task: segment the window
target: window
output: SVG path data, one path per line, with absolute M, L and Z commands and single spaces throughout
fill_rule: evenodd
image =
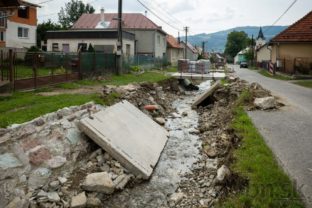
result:
M 70 45 L 68 44 L 64 44 L 62 45 L 63 49 L 62 51 L 66 53 L 69 53 L 70 51 Z
M 87 51 L 87 43 L 78 43 L 78 51 L 85 52 Z
M 2 11 L 0 11 L 0 27 L 4 27 L 2 28 L 6 27 L 6 18 L 7 20 L 6 16 L 6 12 Z
M 126 56 L 130 57 L 128 56 L 130 56 L 131 45 L 130 44 L 126 44 Z
M 4 32 L 2 30 L 0 33 L 0 41 L 5 41 Z
M 28 38 L 29 34 L 29 29 L 28 28 L 18 27 L 18 37 L 21 38 Z
M 28 19 L 29 17 L 29 7 L 24 7 L 26 8 L 19 8 L 18 11 L 18 17 Z
M 159 46 L 160 44 L 160 35 L 157 35 L 157 42 Z
M 52 43 L 52 51 L 55 52 L 59 51 L 58 43 Z

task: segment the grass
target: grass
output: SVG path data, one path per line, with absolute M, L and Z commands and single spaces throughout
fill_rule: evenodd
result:
M 263 138 L 253 124 L 247 113 L 244 110 L 241 104 L 245 102 L 249 102 L 251 98 L 249 92 L 245 91 L 240 98 L 237 105 L 234 110 L 234 118 L 232 122 L 232 126 L 235 131 L 242 139 L 241 146 L 234 151 L 234 162 L 231 167 L 234 172 L 243 177 L 248 179 L 248 184 L 245 190 L 235 195 L 229 196 L 219 207 L 234 208 L 247 208 L 251 207 L 260 208 L 303 208 L 304 206 L 290 179 L 279 166 L 273 154 L 266 144 Z
M 19 92 L 15 93 L 11 96 L 4 97 L 0 97 L 0 127 L 3 128 L 15 123 L 22 123 L 33 119 L 47 113 L 53 112 L 61 108 L 68 107 L 66 106 L 80 105 L 90 101 L 94 101 L 99 104 L 108 105 L 112 104 L 115 100 L 119 98 L 118 94 L 114 93 L 102 98 L 97 94 L 63 94 L 52 96 L 42 96 L 36 93 L 43 92 L 53 91 L 53 88 L 49 87 L 44 88 L 38 89 L 33 92 Z M 154 72 L 147 72 L 139 75 L 128 74 L 124 74 L 120 76 L 112 76 L 110 79 L 103 81 L 81 80 L 76 82 L 60 84 L 56 87 L 68 89 L 74 89 L 79 88 L 83 85 L 96 85 L 100 84 L 113 85 L 123 85 L 131 83 L 150 82 L 156 82 L 169 78 L 162 73 Z
M 292 80 L 292 79 L 291 77 L 279 74 L 272 75 L 271 73 L 266 70 L 262 69 L 258 71 L 261 75 L 271 78 L 281 80 Z
M 31 78 L 33 77 L 33 70 L 31 66 L 19 65 L 17 65 L 15 69 L 16 70 L 16 74 L 18 79 Z M 52 68 L 41 67 L 37 69 L 37 76 L 50 76 L 52 72 Z M 65 72 L 66 72 L 64 68 L 56 68 L 54 69 L 53 70 L 53 74 L 56 75 L 61 74 L 65 74 Z M 68 73 L 70 73 L 69 70 Z
M 168 72 L 178 72 L 178 71 L 177 67 L 174 67 L 173 66 L 166 68 L 165 71 Z
M 152 82 L 152 83 L 161 81 L 170 78 L 162 73 L 154 71 L 149 71 L 151 72 L 146 72 L 142 74 L 123 74 L 119 76 L 115 75 L 113 75 L 109 77 L 105 80 L 88 80 L 88 79 L 77 81 L 76 82 L 64 83 L 56 85 L 56 88 L 67 89 L 75 89 L 79 88 L 83 86 L 102 85 L 117 85 L 115 86 L 126 85 L 132 83 Z
M 312 80 L 303 80 L 294 82 L 293 83 L 304 87 L 311 88 L 312 88 Z
M 106 104 L 106 101 L 101 99 L 99 95 L 95 94 L 86 95 L 76 94 L 64 94 L 53 96 L 41 96 L 35 93 L 31 92 L 25 93 L 16 93 L 11 96 L 5 97 L 0 97 L 0 127 L 4 128 L 9 125 L 16 123 L 22 123 L 28 121 L 45 114 L 51 112 L 53 112 L 61 108 L 68 107 L 66 106 L 80 105 L 90 101 L 94 101 L 100 104 Z

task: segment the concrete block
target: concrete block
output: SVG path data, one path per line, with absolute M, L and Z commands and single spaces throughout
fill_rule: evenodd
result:
M 220 86 L 220 81 L 218 81 L 213 85 L 204 93 L 198 96 L 193 103 L 192 106 L 193 109 L 198 107 L 198 105 L 199 105 L 215 92 Z
M 168 132 L 154 121 L 134 106 L 127 101 L 123 101 L 94 114 L 93 113 L 92 118 L 82 119 L 79 126 L 81 130 L 85 133 L 100 146 L 113 157 L 121 163 L 121 164 L 135 175 L 143 178 L 144 179 L 148 179 L 151 175 L 159 159 L 161 153 L 164 148 L 168 138 Z

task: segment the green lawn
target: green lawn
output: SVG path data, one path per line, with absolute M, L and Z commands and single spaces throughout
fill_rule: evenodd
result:
M 289 178 L 279 166 L 273 154 L 266 144 L 263 138 L 253 124 L 251 120 L 240 104 L 234 109 L 234 118 L 232 122 L 232 126 L 235 131 L 242 139 L 240 147 L 234 151 L 234 162 L 231 168 L 234 172 L 248 180 L 248 184 L 245 190 L 235 195 L 230 196 L 221 203 L 220 207 L 233 208 L 247 208 L 251 207 L 262 208 L 303 208 L 304 206 L 299 196 Z M 244 92 L 239 102 L 241 103 L 250 100 L 250 96 L 248 92 Z
M 101 104 L 109 104 L 113 103 L 115 99 L 120 96 L 116 94 L 112 94 L 104 98 L 97 94 L 64 94 L 53 96 L 42 96 L 37 94 L 37 92 L 48 91 L 54 91 L 50 86 L 45 88 L 39 89 L 34 92 L 19 92 L 15 93 L 11 96 L 4 97 L 0 97 L 0 126 L 2 128 L 15 123 L 22 123 L 28 121 L 45 114 L 68 106 L 79 105 L 91 101 Z M 101 81 L 83 80 L 71 83 L 65 83 L 58 86 L 68 89 L 73 89 L 81 87 L 83 85 L 97 85 L 95 84 L 123 85 L 131 83 L 148 82 L 156 82 L 169 78 L 162 73 L 154 72 L 147 72 L 140 75 L 126 74 L 119 76 L 113 76 L 109 79 L 105 81 Z
M 303 80 L 294 82 L 293 83 L 304 87 L 311 88 L 312 88 L 312 80 Z
M 16 70 L 16 74 L 18 79 L 28 78 L 32 78 L 34 76 L 33 74 L 33 70 L 31 66 L 21 65 L 16 65 L 15 70 Z M 37 76 L 47 76 L 51 75 L 53 69 L 53 74 L 56 75 L 61 74 L 65 74 L 66 72 L 64 68 L 53 68 L 39 67 L 37 70 Z M 70 71 L 67 72 L 70 73 Z
M 292 80 L 292 78 L 286 75 L 277 74 L 273 75 L 269 72 L 267 71 L 269 70 L 262 69 L 261 68 L 258 72 L 264 76 L 275 79 L 282 80 Z

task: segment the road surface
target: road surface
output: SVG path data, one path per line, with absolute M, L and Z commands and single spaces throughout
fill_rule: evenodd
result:
M 286 105 L 279 110 L 271 112 L 257 111 L 248 112 L 253 122 L 263 136 L 267 143 L 274 153 L 284 169 L 296 183 L 297 187 L 308 207 L 312 207 L 312 89 L 306 88 L 290 83 L 291 82 L 277 80 L 265 77 L 255 71 L 247 69 L 241 69 L 237 66 L 232 66 L 235 70 L 237 75 L 241 78 L 251 83 L 256 82 L 272 92 L 273 95 L 278 97 L 280 101 Z

